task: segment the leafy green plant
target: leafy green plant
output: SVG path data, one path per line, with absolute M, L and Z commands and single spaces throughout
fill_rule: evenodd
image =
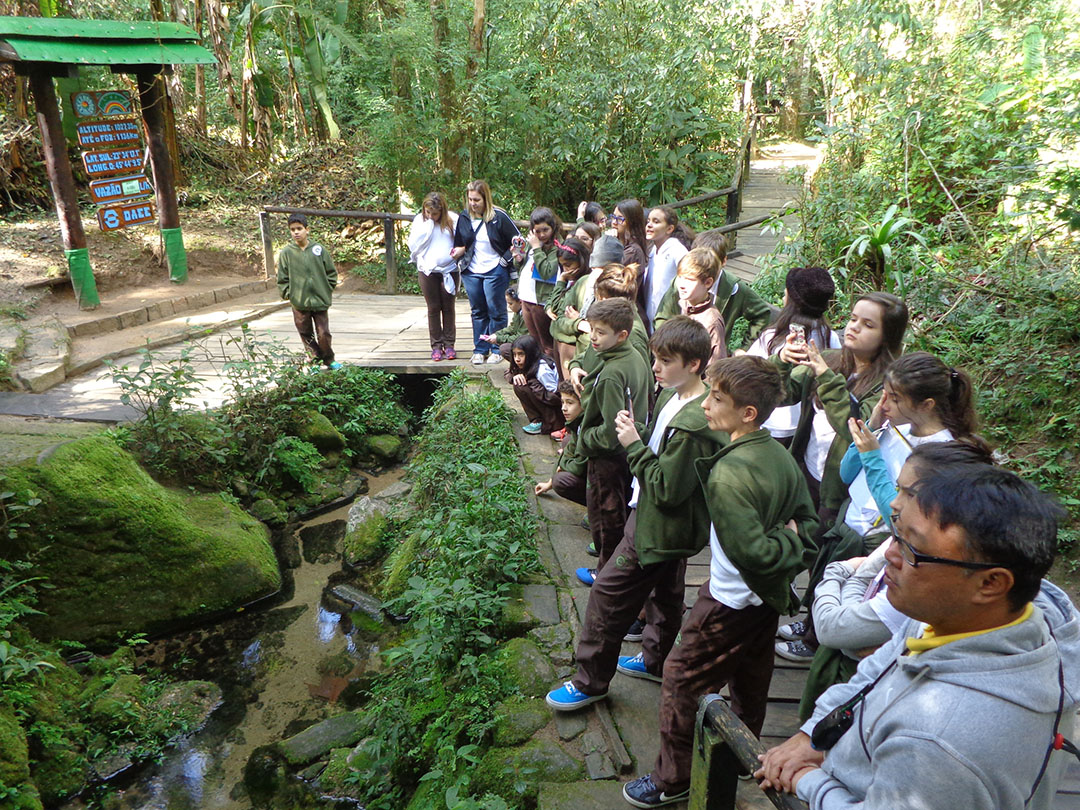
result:
M 293 436 L 283 436 L 269 446 L 269 454 L 265 465 L 256 476 L 257 481 L 263 482 L 273 473 L 283 473 L 289 476 L 306 492 L 314 492 L 322 478 L 320 471 L 323 458 L 316 448 L 310 443 Z
M 862 233 L 858 234 L 845 251 L 844 257 L 849 266 L 853 256 L 857 256 L 864 260 L 869 283 L 874 288 L 896 293 L 903 296 L 906 292 L 902 274 L 898 272 L 888 273 L 893 259 L 896 244 L 907 238 L 926 248 L 926 239 L 914 229 L 914 221 L 909 217 L 898 215 L 899 205 L 892 204 L 878 222 L 872 222 L 860 216 Z

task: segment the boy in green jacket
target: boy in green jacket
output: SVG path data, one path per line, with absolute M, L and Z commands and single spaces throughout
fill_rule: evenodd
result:
M 710 391 L 703 406 L 710 428 L 728 432 L 732 442 L 710 457 L 695 462 L 711 518 L 710 541 L 712 557 L 709 574 L 664 666 L 659 714 L 661 739 L 659 756 L 652 773 L 624 785 L 623 796 L 635 807 L 655 807 L 684 799 L 689 791 L 693 734 L 698 698 L 729 685 L 732 708 L 753 734 L 761 734 L 773 666 L 773 642 L 780 615 L 796 609 L 798 602 L 791 590 L 792 580 L 814 560 L 814 546 L 810 540 L 818 524 L 804 477 L 790 454 L 761 427 L 783 394 L 778 371 L 760 357 L 742 356 L 721 359 L 708 368 Z
M 332 292 L 338 281 L 337 271 L 329 252 L 322 246 L 309 241 L 308 221 L 305 215 L 293 213 L 288 222 L 293 244 L 287 245 L 279 252 L 277 259 L 277 284 L 281 297 L 291 302 L 295 326 L 309 355 L 315 363 L 321 363 L 332 369 L 340 368 L 342 364 L 335 362 L 328 322 L 328 310 L 332 302 Z
M 586 474 L 587 480 L 586 504 L 592 538 L 599 555 L 598 568 L 602 568 L 622 538 L 626 521 L 631 479 L 626 452 L 618 441 L 615 420 L 620 411 L 637 407 L 639 417 L 644 418 L 648 411 L 649 396 L 654 384 L 651 369 L 629 342 L 635 314 L 633 304 L 625 298 L 613 298 L 594 302 L 589 312 L 590 342 L 600 361 L 598 368 L 585 377 L 582 420 L 578 440 L 578 453 L 587 460 Z M 584 584 L 592 585 L 594 569 L 581 568 L 575 573 Z
M 581 505 L 586 504 L 586 461 L 577 454 L 578 434 L 581 422 L 582 408 L 578 393 L 569 381 L 564 380 L 559 383 L 557 390 L 561 400 L 561 408 L 565 424 L 564 436 L 561 441 L 559 455 L 552 475 L 547 481 L 537 483 L 534 492 L 538 496 L 552 490 L 558 495 Z
M 725 235 L 716 229 L 701 232 L 694 240 L 692 248 L 708 248 L 716 255 L 721 266 L 719 277 L 713 290 L 714 304 L 720 311 L 728 334 L 738 318 L 746 318 L 749 328 L 745 341 L 746 345 L 755 340 L 759 333 L 774 320 L 775 312 L 753 289 L 749 283 L 741 281 L 735 276 L 722 268 L 726 264 L 728 247 Z M 672 286 L 661 300 L 653 325 L 658 328 L 664 321 L 680 313 L 678 293 L 673 280 Z
M 686 558 L 700 550 L 708 540 L 709 514 L 693 463 L 711 456 L 728 441 L 726 434 L 710 429 L 701 406 L 708 391 L 700 375 L 712 349 L 707 329 L 684 315 L 665 323 L 651 338 L 656 381 L 664 388 L 647 428 L 634 422 L 625 409 L 616 418 L 617 438 L 627 452 L 634 479 L 624 535 L 609 564 L 601 568 L 592 587 L 576 656 L 578 668 L 574 678 L 547 695 L 546 702 L 557 711 L 574 710 L 604 698 L 615 671 L 660 682 L 663 663 L 677 635 L 682 620 Z M 647 614 L 640 655 L 619 657 L 622 639 L 644 604 Z

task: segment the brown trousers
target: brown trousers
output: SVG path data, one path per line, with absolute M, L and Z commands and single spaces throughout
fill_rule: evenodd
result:
M 682 620 L 686 559 L 680 559 L 642 566 L 638 559 L 634 539 L 636 528 L 636 510 L 631 510 L 626 523 L 625 534 L 608 564 L 601 569 L 590 590 L 585 619 L 576 653 L 578 670 L 573 679 L 574 685 L 587 695 L 605 694 L 616 670 L 623 637 L 644 605 L 646 620 L 642 648 L 646 668 L 657 675 L 663 672 L 663 664 L 675 641 Z
M 529 334 L 539 343 L 543 354 L 553 359 L 557 359 L 554 353 L 554 346 L 550 331 L 551 319 L 547 314 L 543 305 L 522 301 L 522 311 L 523 319 Z
M 531 422 L 541 422 L 541 433 L 548 434 L 564 427 L 565 422 L 561 409 L 561 398 L 557 392 L 548 391 L 536 377 L 528 380 L 526 385 L 512 384 L 514 392 L 519 400 L 526 415 Z M 508 370 L 505 375 L 511 376 Z
M 453 348 L 456 339 L 455 296 L 448 294 L 443 287 L 444 276 L 439 273 L 424 274 L 418 272 L 418 282 L 426 303 L 430 344 L 433 351 Z M 460 273 L 452 272 L 456 289 L 460 289 Z
M 586 505 L 586 481 L 581 476 L 559 469 L 552 477 L 552 487 L 556 494 L 563 498 L 582 505 Z
M 592 539 L 599 554 L 597 568 L 601 570 L 621 541 L 624 534 L 632 479 L 625 451 L 620 448 L 619 452 L 588 459 L 586 501 Z
M 309 356 L 313 359 L 328 365 L 334 361 L 334 353 L 332 347 L 332 336 L 329 330 L 327 310 L 317 311 L 301 311 L 293 308 L 294 324 Z
M 770 682 L 774 664 L 774 643 L 779 617 L 777 611 L 766 604 L 733 610 L 712 598 L 707 580 L 700 589 L 698 599 L 684 623 L 677 640 L 665 663 L 659 712 L 661 741 L 660 752 L 652 776 L 656 785 L 669 792 L 684 789 L 690 782 L 693 736 L 698 700 L 702 695 L 729 687 L 732 709 L 754 735 L 760 735 L 765 716 Z

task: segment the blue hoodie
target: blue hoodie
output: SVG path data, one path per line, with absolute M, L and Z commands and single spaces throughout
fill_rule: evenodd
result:
M 1055 717 L 1061 695 L 1059 660 L 1064 674 L 1064 706 L 1059 731 L 1070 738 L 1080 697 L 1080 618 L 1065 592 L 1044 580 L 1032 615 L 1021 624 L 958 640 L 916 655 L 904 655 L 906 638 L 920 636 L 924 625 L 914 620 L 871 656 L 863 660 L 851 682 L 830 687 L 818 700 L 814 713 L 801 729 L 809 735 L 818 721 L 895 663 L 855 711 L 855 722 L 826 757 L 822 767 L 801 777 L 796 793 L 814 809 L 853 808 L 900 810 L 1000 810 L 1023 807 L 1036 781 L 1052 737 Z M 1028 809 L 1049 809 L 1061 772 L 1071 755 L 1056 751 Z

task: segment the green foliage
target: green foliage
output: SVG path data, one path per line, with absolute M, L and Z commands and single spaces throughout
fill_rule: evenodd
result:
M 400 644 L 384 653 L 393 668 L 372 687 L 371 734 L 363 745 L 364 753 L 349 780 L 361 791 L 360 800 L 370 808 L 400 807 L 418 784 L 454 808 L 498 808 L 503 799 L 470 795 L 470 776 L 494 721 L 493 707 L 512 690 L 494 653 L 493 633 L 510 585 L 540 568 L 535 549 L 536 518 L 529 509 L 509 412 L 500 394 L 485 383 L 479 387 L 458 370 L 443 380 L 425 417 L 416 455 L 407 470 L 413 485 L 407 519 L 388 524 L 413 545 L 413 553 L 396 561 L 407 569 L 407 585 L 387 606 L 391 612 L 409 617 Z
M 264 482 L 271 471 L 284 473 L 293 479 L 306 492 L 313 492 L 321 479 L 318 473 L 322 458 L 318 450 L 311 444 L 294 436 L 283 436 L 270 445 L 266 464 L 256 475 L 256 481 Z

